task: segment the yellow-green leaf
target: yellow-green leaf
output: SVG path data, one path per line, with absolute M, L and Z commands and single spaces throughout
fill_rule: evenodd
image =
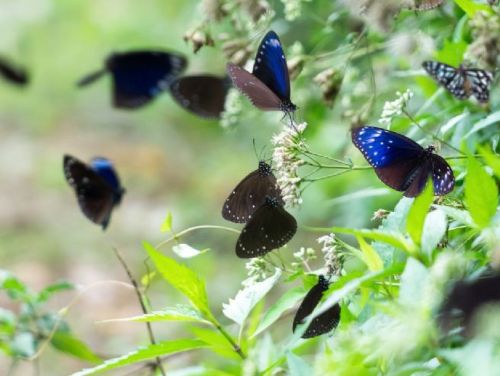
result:
M 172 229 L 172 218 L 173 220 L 172 213 L 170 212 L 168 212 L 166 217 L 164 221 L 161 226 L 161 232 L 170 232 Z
M 424 222 L 433 200 L 433 184 L 429 181 L 426 186 L 423 192 L 415 199 L 411 208 L 408 215 L 407 222 L 407 231 L 412 239 L 416 244 L 421 244 L 421 239 L 423 230 Z
M 377 272 L 383 270 L 383 263 L 379 255 L 372 246 L 365 241 L 364 238 L 358 235 L 356 237 L 360 246 L 362 253 L 362 258 L 369 270 L 373 272 Z

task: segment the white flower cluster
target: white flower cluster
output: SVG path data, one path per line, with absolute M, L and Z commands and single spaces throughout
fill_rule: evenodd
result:
M 408 89 L 403 93 L 397 91 L 396 94 L 398 98 L 392 102 L 390 101 L 385 102 L 381 117 L 379 121 L 382 125 L 389 126 L 391 123 L 394 116 L 401 115 L 402 111 L 407 105 L 409 101 L 413 96 L 413 92 Z
M 298 260 L 297 261 L 291 263 L 292 267 L 297 268 L 298 268 L 304 263 L 306 263 L 311 260 L 316 259 L 316 254 L 314 249 L 312 248 L 307 248 L 301 247 L 298 252 L 293 253 L 293 257 Z
M 227 95 L 225 103 L 224 110 L 221 117 L 220 123 L 223 128 L 229 128 L 233 126 L 238 122 L 242 109 L 241 96 L 236 89 L 230 89 Z
M 257 257 L 250 260 L 246 263 L 245 267 L 247 271 L 248 278 L 242 281 L 242 285 L 245 287 L 251 286 L 258 282 L 265 280 L 269 276 L 273 274 L 273 270 L 272 270 L 267 262 L 262 258 Z
M 273 156 L 273 160 L 277 173 L 277 182 L 280 188 L 283 199 L 287 207 L 299 206 L 302 202 L 300 195 L 300 185 L 301 179 L 298 172 L 299 167 L 305 163 L 299 156 L 299 151 L 304 148 L 304 143 L 302 138 L 302 134 L 307 126 L 307 123 L 303 123 L 290 126 L 285 126 L 281 132 L 273 137 L 272 142 L 274 146 Z
M 317 242 L 323 246 L 321 250 L 323 254 L 325 262 L 325 268 L 328 275 L 339 275 L 341 270 L 341 264 L 340 260 L 338 256 L 337 244 L 334 233 L 329 234 L 318 238 Z
M 302 2 L 308 1 L 312 1 L 310 0 L 281 0 L 284 5 L 285 9 L 284 8 L 285 19 L 288 21 L 292 21 L 300 17 L 302 9 Z

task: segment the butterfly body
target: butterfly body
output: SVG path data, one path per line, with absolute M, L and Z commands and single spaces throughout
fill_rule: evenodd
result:
M 243 229 L 237 241 L 236 248 L 236 253 L 239 258 L 250 258 L 263 256 L 274 249 L 280 248 L 287 243 L 295 235 L 297 228 L 297 224 L 295 218 L 286 211 L 278 198 L 267 196 L 265 201 L 254 213 Z
M 434 61 L 424 61 L 423 67 L 437 82 L 448 90 L 452 95 L 461 100 L 467 99 L 468 97 L 473 96 L 481 103 L 485 103 L 489 101 L 489 97 L 490 85 L 493 80 L 493 73 L 485 70 L 479 69 L 466 68 L 462 65 L 456 68 L 446 64 Z
M 129 109 L 133 109 L 141 107 L 153 100 L 160 93 L 168 89 L 173 80 L 185 69 L 187 63 L 184 57 L 175 53 L 159 51 L 132 51 L 130 52 L 113 54 L 106 60 L 104 69 L 93 73 L 83 78 L 78 84 L 80 86 L 85 86 L 93 82 L 98 79 L 108 71 L 112 76 L 113 84 L 113 103 L 115 107 Z
M 447 162 L 440 156 L 434 153 L 434 147 L 431 146 L 425 149 L 414 141 L 400 134 L 380 128 L 367 126 L 352 129 L 352 140 L 355 146 L 361 151 L 380 179 L 388 186 L 398 191 L 402 191 L 406 197 L 416 197 L 422 192 L 429 178 L 433 180 L 434 194 L 439 195 L 444 195 L 452 191 L 454 187 L 454 177 L 453 172 Z
M 235 188 L 227 198 L 224 203 L 222 211 L 222 216 L 227 220 L 238 223 L 245 223 L 252 218 L 253 213 L 261 206 L 265 203 L 266 197 L 276 198 L 281 205 L 284 205 L 279 188 L 277 185 L 276 179 L 271 170 L 271 168 L 265 161 L 260 161 L 257 169 L 246 176 Z
M 293 332 L 295 332 L 297 326 L 303 322 L 314 310 L 320 302 L 324 293 L 329 289 L 329 282 L 323 275 L 319 275 L 317 283 L 306 295 L 298 309 L 294 318 L 293 325 Z M 302 338 L 309 338 L 321 335 L 329 332 L 337 326 L 340 320 L 340 304 L 336 304 L 313 319 L 306 330 L 302 335 Z
M 110 161 L 101 157 L 92 159 L 90 166 L 69 155 L 65 155 L 63 166 L 66 179 L 75 191 L 79 205 L 85 216 L 93 222 L 99 225 L 104 229 L 108 226 L 113 208 L 120 203 L 123 195 L 125 191 L 121 185 L 119 178 Z
M 12 84 L 20 86 L 24 86 L 28 84 L 29 78 L 28 74 L 25 70 L 20 67 L 16 66 L 9 61 L 3 58 L 0 58 L 0 75 Z
M 288 69 L 285 56 L 278 35 L 273 31 L 269 31 L 262 40 L 257 52 L 252 73 L 248 72 L 239 66 L 232 64 L 228 64 L 227 68 L 228 74 L 236 87 L 258 108 L 265 111 L 281 111 L 286 113 L 290 113 L 295 111 L 297 107 L 292 102 L 290 98 L 290 85 Z

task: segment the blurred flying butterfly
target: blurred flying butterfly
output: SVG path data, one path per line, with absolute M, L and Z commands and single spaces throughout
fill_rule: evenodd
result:
M 78 82 L 78 86 L 82 87 L 92 83 L 108 72 L 112 75 L 113 83 L 113 105 L 118 108 L 133 109 L 141 107 L 148 103 L 163 91 L 167 90 L 172 82 L 185 68 L 187 64 L 186 59 L 182 56 L 176 53 L 156 51 L 134 51 L 130 52 L 113 54 L 106 60 L 104 68 L 85 77 Z
M 295 218 L 286 211 L 278 198 L 266 196 L 264 203 L 255 211 L 244 227 L 237 241 L 236 248 L 236 253 L 239 258 L 251 258 L 263 256 L 274 249 L 280 248 L 284 245 L 295 235 L 297 228 L 297 224 Z
M 24 86 L 28 83 L 29 79 L 28 74 L 25 70 L 20 67 L 16 66 L 4 58 L 0 58 L 0 75 L 6 80 L 13 84 L 20 86 Z
M 446 64 L 434 61 L 425 61 L 422 65 L 425 70 L 440 84 L 444 87 L 453 95 L 457 98 L 462 100 L 472 96 L 476 97 L 479 102 L 484 103 L 488 102 L 489 96 L 490 85 L 493 80 L 493 73 L 480 69 L 467 69 L 462 66 L 455 68 Z
M 496 274 L 484 275 L 473 281 L 460 281 L 456 282 L 451 291 L 445 299 L 440 311 L 440 322 L 442 327 L 448 330 L 453 328 L 454 324 L 457 324 L 465 329 L 465 334 L 468 335 L 471 331 L 471 324 L 474 319 L 477 312 L 487 304 L 500 303 L 500 275 Z
M 219 77 L 208 75 L 199 75 L 197 76 L 187 76 L 179 78 L 173 81 L 170 87 L 171 94 L 180 106 L 193 113 L 201 117 L 218 119 L 224 110 L 225 101 L 228 91 L 231 86 L 228 77 Z
M 329 286 L 328 280 L 322 275 L 319 275 L 317 284 L 308 292 L 297 311 L 293 321 L 293 332 L 295 332 L 297 326 L 303 323 L 310 314 L 312 313 L 319 303 L 323 296 L 324 292 L 328 290 Z M 324 334 L 329 332 L 337 326 L 340 320 L 340 313 L 341 309 L 339 304 L 337 303 L 330 308 L 313 319 L 305 331 L 302 335 L 302 338 L 310 338 Z
M 361 151 L 380 179 L 387 185 L 396 190 L 405 192 L 403 196 L 412 197 L 418 196 L 423 190 L 429 178 L 432 178 L 435 195 L 445 195 L 453 190 L 455 181 L 453 171 L 445 160 L 438 155 L 433 153 L 435 147 L 431 146 L 425 149 L 414 141 L 400 134 L 380 128 L 368 126 L 363 126 L 352 129 L 352 140 L 355 146 Z
M 80 208 L 87 218 L 96 224 L 101 225 L 104 231 L 109 223 L 113 208 L 119 204 L 125 191 L 121 185 L 117 174 L 110 161 L 102 157 L 94 158 L 89 165 L 88 165 L 69 155 L 64 155 L 64 171 L 66 179 L 70 185 L 74 188 Z
M 281 197 L 280 189 L 277 185 L 276 179 L 271 170 L 271 168 L 265 161 L 260 161 L 257 169 L 246 176 L 234 189 L 225 201 L 222 211 L 223 218 L 229 221 L 240 223 L 245 223 L 251 218 L 253 213 L 266 202 L 266 197 L 275 198 L 282 207 L 284 203 Z
M 279 39 L 277 35 L 274 31 L 269 31 L 265 36 L 260 45 L 256 56 L 252 73 L 250 73 L 238 66 L 230 63 L 227 66 L 227 71 L 234 85 L 258 108 L 265 111 L 273 111 L 278 110 L 288 113 L 296 111 L 296 106 L 291 102 L 290 95 L 290 85 L 288 69 L 286 59 Z

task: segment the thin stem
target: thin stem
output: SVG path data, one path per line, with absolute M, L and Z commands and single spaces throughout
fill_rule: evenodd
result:
M 127 264 L 124 259 L 121 255 L 117 248 L 113 247 L 113 251 L 124 269 L 130 281 L 133 286 L 135 291 L 143 313 L 145 315 L 149 313 L 144 300 L 144 296 L 140 290 L 137 282 Z M 152 345 L 156 345 L 156 340 L 153 332 L 152 327 L 150 322 L 145 322 L 147 329 L 149 338 Z M 157 368 L 163 376 L 166 376 L 166 372 L 162 364 L 160 357 L 155 358 Z
M 244 360 L 246 357 L 241 348 L 226 331 L 218 322 L 214 321 L 212 323 L 216 329 L 220 332 L 231 345 L 236 353 Z
M 337 163 L 344 164 L 342 165 L 350 166 L 350 163 L 347 162 L 342 160 L 325 155 L 319 153 L 313 152 L 309 150 L 302 151 L 302 153 L 306 155 L 308 154 L 314 156 L 315 156 L 333 161 Z
M 302 181 L 310 182 L 314 182 L 327 179 L 334 177 L 336 177 L 346 173 L 350 171 L 351 170 L 344 170 L 339 172 L 323 176 L 316 178 L 305 179 Z
M 240 232 L 239 230 L 228 227 L 215 225 L 201 225 L 197 226 L 194 226 L 184 230 L 165 240 L 159 243 L 155 248 L 158 249 L 164 246 L 170 242 L 176 240 L 181 237 L 193 231 L 200 229 L 217 229 L 231 232 L 239 234 Z

